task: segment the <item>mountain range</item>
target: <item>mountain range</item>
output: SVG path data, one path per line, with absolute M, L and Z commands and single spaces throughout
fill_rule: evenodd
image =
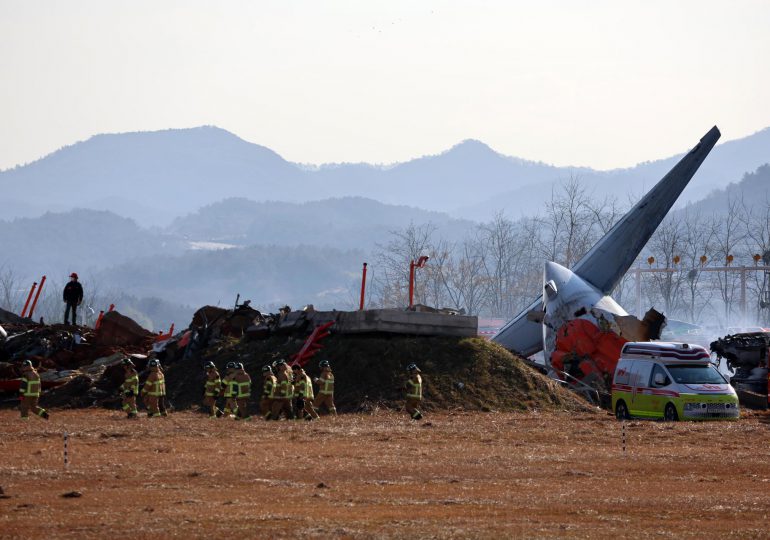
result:
M 467 140 L 438 155 L 420 157 L 407 162 L 385 166 L 365 164 L 335 164 L 310 167 L 289 162 L 270 149 L 243 140 L 223 129 L 209 126 L 197 128 L 99 135 L 59 150 L 32 163 L 0 172 L 0 202 L 6 219 L 79 208 L 109 210 L 147 226 L 164 226 L 202 207 L 227 198 L 300 203 L 335 197 L 362 197 L 394 205 L 405 205 L 449 214 L 460 219 L 487 220 L 501 210 L 513 218 L 534 213 L 549 198 L 554 185 L 569 178 L 579 176 L 599 198 L 611 194 L 625 200 L 627 194 L 639 196 L 667 172 L 679 155 L 643 163 L 631 168 L 600 171 L 585 167 L 559 167 L 503 155 L 476 140 Z M 714 190 L 722 188 L 770 160 L 770 127 L 745 138 L 718 144 L 683 195 L 680 204 L 700 200 Z M 694 131 L 692 140 L 682 142 L 683 152 L 693 146 L 708 126 Z

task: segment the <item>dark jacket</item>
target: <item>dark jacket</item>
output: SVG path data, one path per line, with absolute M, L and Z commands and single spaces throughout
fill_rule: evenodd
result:
M 66 303 L 71 304 L 77 304 L 81 302 L 83 298 L 83 289 L 81 285 L 78 281 L 69 281 L 65 287 L 63 293 L 63 299 Z

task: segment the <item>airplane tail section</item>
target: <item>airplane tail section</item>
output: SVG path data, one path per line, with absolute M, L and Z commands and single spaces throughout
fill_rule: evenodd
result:
M 573 272 L 605 294 L 609 294 L 632 265 L 643 248 L 721 136 L 720 132 L 715 125 L 691 151 L 686 154 L 640 201 L 619 220 L 617 224 L 574 265 Z M 542 310 L 542 295 L 502 328 L 491 340 L 524 356 L 528 356 L 542 350 L 542 326 L 535 316 L 528 317 L 529 312 Z

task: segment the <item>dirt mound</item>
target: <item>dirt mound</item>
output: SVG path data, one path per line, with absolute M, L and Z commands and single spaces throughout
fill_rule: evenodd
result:
M 332 363 L 336 378 L 335 399 L 339 410 L 347 412 L 369 410 L 375 407 L 397 408 L 403 405 L 406 366 L 414 361 L 423 371 L 425 409 L 508 410 L 561 410 L 582 411 L 593 410 L 585 401 L 524 364 L 521 360 L 500 346 L 478 338 L 388 337 L 331 335 L 324 343 L 324 347 L 306 368 L 311 377 L 318 376 L 318 361 L 325 359 Z M 206 350 L 196 366 L 186 360 L 170 366 L 166 372 L 168 398 L 175 408 L 187 408 L 199 404 L 203 390 L 204 376 L 202 364 L 210 359 L 222 370 L 228 361 L 242 361 L 258 389 L 261 388 L 261 366 L 279 358 L 287 358 L 301 348 L 302 340 L 273 337 L 264 341 L 246 343 L 235 340 L 225 341 Z

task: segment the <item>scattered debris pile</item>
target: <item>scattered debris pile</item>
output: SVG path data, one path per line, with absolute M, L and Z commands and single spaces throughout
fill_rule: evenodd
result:
M 754 333 L 742 333 L 726 336 L 715 341 L 710 344 L 711 351 L 716 354 L 719 359 L 726 359 L 728 368 L 734 372 L 729 381 L 735 388 L 740 400 L 743 405 L 759 409 L 767 409 L 770 401 L 770 380 L 768 376 L 770 365 L 770 332 L 756 332 Z
M 59 324 L 49 325 L 37 324 L 28 319 L 4 324 L 6 336 L 0 345 L 0 402 L 14 404 L 19 386 L 20 366 L 22 361 L 29 358 L 39 371 L 44 392 L 41 401 L 48 406 L 88 406 L 106 401 L 117 401 L 113 394 L 123 379 L 119 365 L 123 358 L 130 357 L 142 368 L 147 361 L 147 353 L 153 346 L 155 335 L 143 329 L 132 320 L 115 311 L 105 315 L 99 330 L 86 327 Z
M 407 319 L 392 318 L 386 309 L 374 313 L 318 312 L 311 305 L 299 311 L 282 310 L 280 314 L 262 314 L 245 303 L 229 310 L 213 306 L 204 306 L 196 312 L 188 329 L 173 335 L 156 335 L 140 327 L 133 320 L 115 311 L 105 314 L 98 329 L 60 325 L 40 325 L 28 320 L 4 324 L 8 336 L 0 348 L 0 402 L 14 405 L 21 361 L 28 358 L 39 367 L 45 390 L 41 402 L 48 407 L 118 406 L 120 399 L 117 390 L 123 379 L 121 361 L 130 356 L 144 379 L 149 358 L 161 359 L 166 373 L 168 407 L 180 409 L 199 405 L 204 383 L 203 362 L 212 361 L 222 370 L 228 361 L 242 361 L 253 379 L 256 393 L 261 386 L 261 367 L 279 358 L 290 359 L 302 349 L 308 336 L 319 326 L 330 327 L 331 333 L 305 367 L 311 376 L 318 376 L 317 361 L 329 359 L 336 373 L 335 398 L 339 411 L 364 411 L 379 407 L 401 407 L 406 366 L 414 361 L 423 369 L 425 408 L 458 408 L 472 410 L 515 410 L 538 409 L 589 410 L 587 403 L 536 371 L 498 345 L 480 339 L 449 335 L 423 336 L 427 326 L 418 321 L 414 335 L 397 332 Z M 408 316 L 462 318 L 440 314 L 413 312 Z M 468 322 L 460 321 L 459 326 L 444 325 L 452 334 Z M 380 325 L 381 332 L 367 332 L 373 325 Z

